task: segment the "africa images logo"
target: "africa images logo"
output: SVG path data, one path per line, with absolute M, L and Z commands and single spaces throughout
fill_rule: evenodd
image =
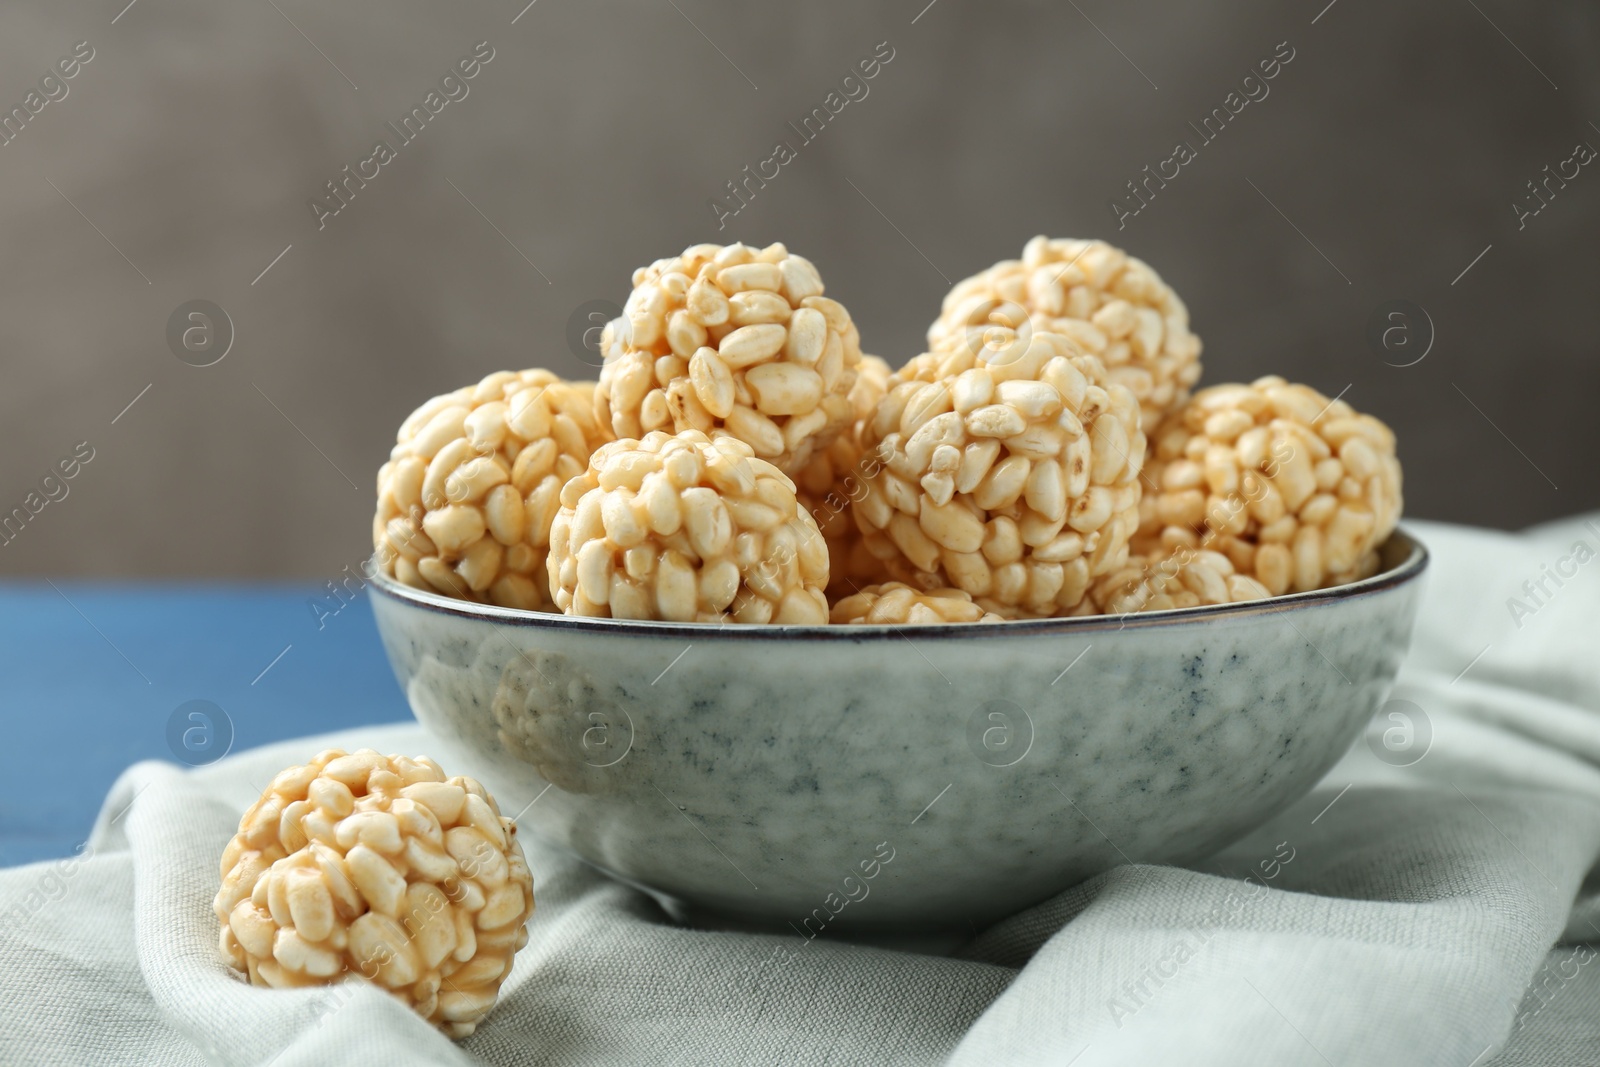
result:
M 311 197 L 307 203 L 320 231 L 325 228 L 327 219 L 340 213 L 369 182 L 376 179 L 383 168 L 398 158 L 398 148 L 403 148 L 417 138 L 430 121 L 442 113 L 448 104 L 466 99 L 470 92 L 469 82 L 496 56 L 495 50 L 486 40 L 475 45 L 471 54 L 458 61 L 439 81 L 439 90 L 429 90 L 420 105 L 413 106 L 397 125 L 391 121 L 386 123 L 397 144 L 381 138 L 375 142 L 370 156 L 358 160 L 353 168 L 347 164 L 336 178 L 325 183 L 326 197 Z
M 0 114 L 0 148 L 9 145 L 31 121 L 35 121 L 50 103 L 62 101 L 69 95 L 70 87 L 67 82 L 78 75 L 84 66 L 95 58 L 96 51 L 88 41 L 84 40 L 73 45 L 72 55 L 61 57 L 38 81 L 38 89 L 27 91 L 21 103 Z
M 1202 118 L 1198 127 L 1191 120 L 1188 124 L 1197 136 L 1200 147 L 1205 147 L 1217 139 L 1225 128 L 1251 103 L 1264 101 L 1271 91 L 1268 82 L 1277 76 L 1298 54 L 1287 40 L 1278 43 L 1272 56 L 1257 63 L 1256 68 L 1244 76 L 1237 90 L 1228 91 L 1221 105 Z M 1128 196 L 1108 198 L 1108 209 L 1119 231 L 1126 227 L 1126 220 L 1141 213 L 1168 182 L 1177 179 L 1184 167 L 1199 157 L 1199 149 L 1187 139 L 1174 145 L 1171 156 L 1160 160 L 1152 167 L 1148 164 L 1143 167 L 1143 180 L 1131 179 L 1126 182 Z
M 895 58 L 896 52 L 890 42 L 886 40 L 877 44 L 872 55 L 860 61 L 840 79 L 839 89 L 829 91 L 820 105 L 801 118 L 799 126 L 791 120 L 787 125 L 795 134 L 801 148 L 819 137 L 830 121 L 836 118 L 850 103 L 863 101 L 870 92 L 869 81 L 877 76 L 885 66 Z M 725 228 L 727 219 L 738 215 L 767 183 L 779 177 L 784 167 L 798 158 L 798 150 L 786 139 L 775 142 L 772 154 L 755 165 L 755 173 L 747 163 L 742 170 L 743 177 L 726 181 L 727 200 L 709 197 L 707 203 L 721 230 Z

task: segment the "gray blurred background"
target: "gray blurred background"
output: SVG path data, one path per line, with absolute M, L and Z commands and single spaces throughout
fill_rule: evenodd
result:
M 568 333 L 590 301 L 624 301 L 633 268 L 702 240 L 782 241 L 811 259 L 860 324 L 864 347 L 898 362 L 915 353 L 949 283 L 1018 252 L 1032 234 L 1106 237 L 1151 263 L 1185 299 L 1204 342 L 1207 383 L 1282 372 L 1384 418 L 1399 431 L 1409 515 L 1513 528 L 1600 505 L 1597 339 L 1600 334 L 1600 166 L 1585 166 L 1521 224 L 1513 205 L 1584 142 L 1600 148 L 1600 8 L 1589 2 L 1514 4 L 1510 0 L 1114 2 L 580 0 L 409 2 L 15 0 L 0 10 L 0 106 L 27 108 L 27 122 L 0 150 L 0 514 L 23 505 L 47 472 L 87 441 L 94 458 L 0 550 L 0 573 L 13 575 L 330 577 L 367 554 L 374 475 L 403 416 L 425 398 L 502 368 L 542 365 L 572 377 L 594 374 Z M 166 338 L 169 316 L 196 298 L 222 306 L 236 334 L 224 359 L 202 368 L 177 359 Z M 484 40 L 494 56 L 410 145 L 388 131 Z M 708 201 L 784 139 L 799 155 L 721 230 Z M 321 229 L 308 202 L 382 138 L 398 155 Z M 1198 156 L 1121 230 L 1107 204 L 1185 139 Z M 809 145 L 790 130 L 883 42 L 894 55 Z M 1209 145 L 1192 130 L 1283 42 L 1295 56 Z M 1367 338 L 1374 314 L 1396 299 L 1413 302 L 1386 349 Z M 94 51 L 69 81 L 38 84 L 82 40 Z

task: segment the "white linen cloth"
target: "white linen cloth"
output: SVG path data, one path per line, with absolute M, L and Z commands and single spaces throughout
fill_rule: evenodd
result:
M 987 930 L 948 958 L 829 941 L 675 927 L 651 900 L 524 836 L 539 908 L 497 1009 L 470 1039 L 454 1045 L 387 996 L 357 982 L 318 991 L 250 989 L 218 962 L 212 901 L 220 852 L 244 808 L 275 771 L 329 745 L 424 753 L 430 742 L 417 725 L 365 729 L 246 752 L 195 772 L 153 762 L 132 766 L 115 785 L 80 858 L 0 871 L 0 1062 L 8 1064 L 767 1064 L 1230 1064 L 1600 1064 L 1600 878 L 1585 882 L 1600 853 L 1600 560 L 1600 516 L 1510 535 L 1428 523 L 1411 524 L 1435 555 L 1418 630 L 1397 694 L 1424 709 L 1432 744 L 1413 766 L 1391 767 L 1361 741 L 1309 797 L 1197 869 L 1123 866 Z M 1379 717 L 1371 736 L 1397 727 Z

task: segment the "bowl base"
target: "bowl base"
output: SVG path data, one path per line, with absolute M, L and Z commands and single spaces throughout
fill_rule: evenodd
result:
M 670 896 L 647 890 L 673 920 L 679 924 L 703 930 L 788 936 L 799 947 L 821 940 L 931 956 L 948 956 L 973 939 L 977 932 L 969 926 L 915 930 L 830 928 L 825 934 L 808 936 L 790 923 L 773 920 L 765 920 L 700 907 Z

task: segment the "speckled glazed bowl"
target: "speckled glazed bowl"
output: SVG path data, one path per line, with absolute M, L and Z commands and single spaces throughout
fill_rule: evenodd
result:
M 623 880 L 651 891 L 681 918 L 792 926 L 804 935 L 835 927 L 882 933 L 979 926 L 1033 904 L 1118 863 L 1195 860 L 1241 836 L 1308 791 L 1347 748 L 1387 693 L 1410 639 L 1427 552 L 1405 533 L 1393 535 L 1379 575 L 1348 586 L 1236 605 L 1106 617 L 920 627 L 794 627 L 622 622 L 478 606 L 375 580 L 374 613 L 391 662 L 418 718 L 439 737 L 440 756 L 482 778 L 523 826 Z

